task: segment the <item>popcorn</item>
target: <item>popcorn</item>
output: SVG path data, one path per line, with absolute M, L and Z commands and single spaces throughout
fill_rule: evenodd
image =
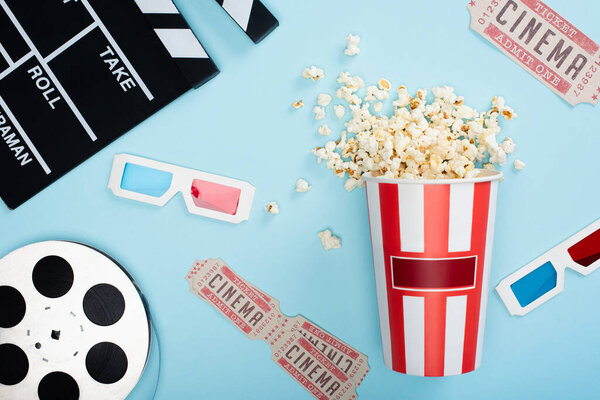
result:
M 397 87 L 397 98 L 392 102 L 393 112 L 388 115 L 380 115 L 383 108 L 382 100 L 388 99 L 391 86 L 389 81 L 382 79 L 375 85 L 366 86 L 363 100 L 355 93 L 365 85 L 362 79 L 347 72 L 341 72 L 336 81 L 341 85 L 336 91 L 336 96 L 350 103 L 351 118 L 344 124 L 346 128 L 338 142 L 330 141 L 323 146 L 313 149 L 312 153 L 339 177 L 345 179 L 344 188 L 349 191 L 364 186 L 362 175 L 368 173 L 386 178 L 425 179 L 471 178 L 477 175 L 476 168 L 493 169 L 506 163 L 508 155 L 514 152 L 515 145 L 510 137 L 498 144 L 497 137 L 500 132 L 499 117 L 509 120 L 518 116 L 501 97 L 493 97 L 491 108 L 486 112 L 479 112 L 464 103 L 464 99 L 456 95 L 453 88 L 448 86 L 432 88 L 433 101 L 427 102 L 428 89 L 419 89 L 413 97 L 404 85 Z M 345 115 L 345 106 L 334 104 L 334 113 L 339 119 Z M 369 104 L 373 104 L 375 115 L 371 114 Z
M 324 71 L 321 69 L 313 65 L 314 66 L 312 66 L 308 68 L 304 68 L 302 72 L 302 77 L 305 79 L 312 79 L 315 83 L 318 79 L 319 80 L 324 78 Z
M 318 95 L 317 100 L 318 105 L 325 107 L 331 103 L 332 97 L 331 95 L 322 93 Z
M 391 86 L 390 82 L 387 80 L 383 78 L 382 78 L 378 81 L 378 85 L 379 89 L 387 91 L 390 90 Z
M 515 146 L 516 146 L 510 137 L 508 137 L 502 142 L 501 147 L 504 151 L 506 154 L 510 154 L 514 152 Z
M 303 192 L 308 192 L 312 187 L 307 181 L 301 178 L 299 178 L 296 182 L 296 189 L 295 187 L 296 192 L 305 193 Z
M 347 46 L 343 53 L 346 55 L 353 56 L 358 54 L 360 53 L 360 49 L 358 48 L 358 44 L 360 41 L 360 36 L 356 35 L 349 34 L 345 39 L 347 42 Z
M 279 208 L 278 204 L 274 201 L 270 201 L 265 208 L 268 213 L 272 215 L 280 214 L 279 213 Z
M 323 107 L 319 106 L 314 106 L 312 111 L 315 115 L 315 120 L 320 120 L 324 118 L 325 116 L 325 111 Z
M 366 92 L 365 101 L 373 102 L 376 100 L 382 100 L 387 99 L 389 98 L 389 94 L 387 90 L 381 89 L 376 86 L 369 86 L 366 88 Z
M 364 86 L 364 81 L 358 76 L 353 76 L 348 72 L 341 72 L 337 78 L 337 82 L 345 85 L 345 89 L 347 89 L 350 94 L 355 92 Z M 341 95 L 337 97 L 342 97 Z
M 327 229 L 317 234 L 320 239 L 323 247 L 327 252 L 331 249 L 337 249 L 341 248 L 341 240 L 339 237 L 333 236 L 331 230 Z
M 514 168 L 517 170 L 521 170 L 525 168 L 526 164 L 522 161 L 518 159 L 515 159 L 514 164 Z
M 303 100 L 299 100 L 295 102 L 291 105 L 296 109 L 298 109 L 304 106 Z
M 329 128 L 327 124 L 322 124 L 318 129 L 318 133 L 323 136 L 326 136 L 330 134 L 331 133 L 331 129 Z

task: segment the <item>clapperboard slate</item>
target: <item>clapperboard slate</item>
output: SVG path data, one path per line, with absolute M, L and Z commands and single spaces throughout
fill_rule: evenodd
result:
M 191 88 L 199 86 L 218 73 L 218 69 L 206 53 L 171 0 L 0 0 L 0 195 L 9 208 L 16 208 L 89 157 Z

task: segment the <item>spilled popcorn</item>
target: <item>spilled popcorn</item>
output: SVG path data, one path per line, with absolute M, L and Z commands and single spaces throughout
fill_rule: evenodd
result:
M 320 106 L 314 106 L 312 111 L 315 115 L 315 120 L 320 120 L 324 118 L 326 113 L 324 108 Z
M 470 178 L 477 175 L 476 164 L 490 170 L 506 163 L 507 155 L 514 152 L 515 145 L 511 138 L 507 138 L 498 144 L 497 137 L 500 132 L 499 117 L 509 120 L 518 116 L 505 102 L 502 97 L 493 97 L 491 108 L 485 112 L 479 112 L 464 104 L 464 99 L 456 95 L 452 86 L 436 87 L 432 89 L 433 101 L 427 101 L 428 89 L 419 89 L 413 97 L 404 85 L 396 89 L 396 98 L 392 101 L 393 111 L 389 114 L 371 115 L 371 103 L 376 114 L 383 110 L 383 101 L 390 98 L 391 84 L 387 79 L 380 79 L 378 84 L 365 87 L 363 79 L 342 71 L 336 80 L 341 85 L 334 95 L 348 102 L 352 117 L 344 124 L 346 129 L 339 140 L 329 142 L 312 150 L 318 161 L 324 161 L 328 169 L 332 169 L 335 175 L 346 180 L 344 186 L 348 191 L 364 186 L 362 175 L 368 173 L 387 178 L 426 179 Z M 339 119 L 343 115 L 338 106 L 334 106 L 334 112 Z M 365 95 L 361 99 L 357 93 L 364 86 Z
M 299 100 L 293 103 L 292 104 L 293 108 L 298 109 L 304 106 L 303 100 Z
M 518 159 L 517 158 L 514 162 L 514 166 L 516 170 L 521 170 L 525 168 L 526 164 L 522 161 Z
M 327 136 L 331 133 L 331 129 L 329 128 L 327 124 L 322 124 L 318 129 L 318 133 L 323 136 Z
M 324 71 L 321 69 L 313 65 L 314 66 L 312 66 L 308 68 L 304 68 L 302 72 L 302 77 L 305 79 L 312 79 L 315 83 L 318 79 L 319 80 L 324 78 Z
M 346 110 L 344 106 L 342 105 L 334 105 L 333 107 L 334 109 L 334 113 L 337 118 L 340 119 L 344 116 Z
M 272 215 L 280 214 L 279 213 L 279 208 L 278 204 L 274 201 L 270 201 L 265 208 L 268 213 Z
M 309 191 L 312 187 L 307 181 L 301 178 L 299 178 L 296 182 L 296 186 L 295 188 L 296 192 L 304 193 Z
M 317 234 L 320 239 L 323 247 L 327 252 L 331 249 L 337 249 L 341 248 L 341 240 L 339 237 L 333 236 L 331 230 L 327 229 Z
M 360 41 L 360 36 L 356 35 L 349 34 L 345 39 L 347 42 L 347 46 L 343 53 L 346 55 L 353 56 L 359 54 L 360 52 L 360 48 L 359 50 L 358 44 Z
M 330 104 L 331 100 L 332 100 L 332 96 L 328 94 L 323 94 L 323 93 L 318 95 L 317 100 L 318 105 L 325 107 Z

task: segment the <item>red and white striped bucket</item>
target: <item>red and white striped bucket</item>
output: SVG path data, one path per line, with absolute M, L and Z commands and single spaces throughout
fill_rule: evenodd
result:
M 480 169 L 480 177 L 469 179 L 422 180 L 386 179 L 365 175 L 376 285 L 384 359 L 386 366 L 397 372 L 421 376 L 447 376 L 467 373 L 479 367 L 481 360 L 489 282 L 498 181 L 502 178 L 502 172 Z

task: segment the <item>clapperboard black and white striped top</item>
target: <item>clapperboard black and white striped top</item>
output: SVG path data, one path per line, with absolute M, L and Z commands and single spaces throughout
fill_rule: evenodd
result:
M 134 0 L 164 45 L 192 86 L 196 88 L 210 79 L 219 72 L 216 66 L 194 34 L 172 0 Z
M 256 44 L 263 39 L 273 30 L 278 26 L 278 21 L 260 0 L 216 0 Z
M 134 1 L 114 0 L 0 0 L 0 177 L 0 195 L 9 208 L 17 207 L 96 152 L 188 90 L 205 82 L 217 73 L 217 69 L 170 0 L 137 0 L 139 7 Z

